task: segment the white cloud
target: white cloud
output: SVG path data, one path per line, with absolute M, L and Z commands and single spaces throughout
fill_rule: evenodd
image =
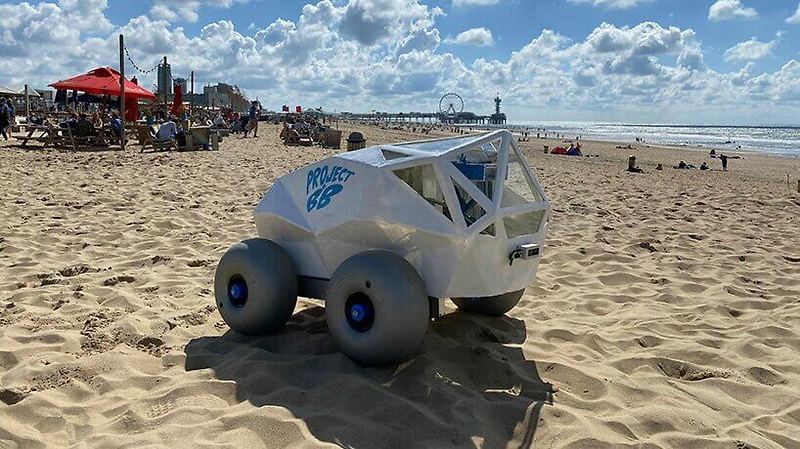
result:
M 799 3 L 796 12 L 791 16 L 786 19 L 786 23 L 793 24 L 800 24 L 800 5 Z
M 381 41 L 390 41 L 414 28 L 422 28 L 433 23 L 433 19 L 443 12 L 437 8 L 430 8 L 422 4 L 417 0 L 350 0 L 345 7 L 340 20 L 339 29 L 342 35 L 365 45 L 372 45 Z
M 470 6 L 488 6 L 498 4 L 500 0 L 453 0 L 453 6 L 457 7 Z
M 750 40 L 739 43 L 725 51 L 724 55 L 725 61 L 756 61 L 770 56 L 774 47 L 779 43 L 784 33 L 779 31 L 774 40 L 767 42 L 761 42 L 754 36 Z
M 478 28 L 474 28 L 461 32 L 453 39 L 449 39 L 444 42 L 448 43 L 462 45 L 485 46 L 491 46 L 494 42 L 491 31 L 483 27 Z
M 628 9 L 633 8 L 642 4 L 649 2 L 653 0 L 568 0 L 569 2 L 579 4 L 591 4 L 594 6 L 598 6 L 607 7 L 611 9 Z
M 741 0 L 717 0 L 710 8 L 708 17 L 710 21 L 724 21 L 736 19 L 745 19 L 750 20 L 758 17 L 758 12 L 753 8 L 744 6 L 741 2 Z
M 246 3 L 250 0 L 155 0 L 150 10 L 150 16 L 156 19 L 166 20 L 171 22 L 181 20 L 189 22 L 196 22 L 200 16 L 199 10 L 205 6 L 211 6 L 225 8 L 229 8 L 235 4 L 240 3 Z

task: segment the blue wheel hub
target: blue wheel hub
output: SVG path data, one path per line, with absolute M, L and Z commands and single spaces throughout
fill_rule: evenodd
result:
M 365 319 L 367 312 L 366 307 L 362 304 L 359 303 L 352 306 L 350 310 L 350 315 L 353 320 L 357 322 L 361 322 Z
M 231 304 L 235 307 L 240 308 L 244 306 L 247 300 L 248 292 L 247 284 L 244 278 L 240 275 L 236 275 L 231 278 L 228 285 L 228 297 Z
M 358 332 L 366 332 L 370 329 L 374 322 L 375 312 L 373 304 L 370 297 L 363 293 L 359 292 L 349 296 L 346 302 L 344 311 L 346 319 L 351 328 Z

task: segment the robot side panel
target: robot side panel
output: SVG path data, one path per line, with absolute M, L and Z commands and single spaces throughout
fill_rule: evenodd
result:
M 434 234 L 408 225 L 378 220 L 353 220 L 321 233 L 318 238 L 321 259 L 327 270 L 332 272 L 347 258 L 360 252 L 375 249 L 383 249 L 400 255 L 412 264 L 425 282 L 430 296 L 447 297 L 448 288 L 453 275 L 453 270 L 463 249 L 463 239 Z

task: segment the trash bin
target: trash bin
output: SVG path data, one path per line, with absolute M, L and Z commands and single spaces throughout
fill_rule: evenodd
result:
M 361 132 L 353 132 L 348 135 L 347 141 L 347 151 L 352 151 L 361 149 L 365 148 L 366 144 L 366 140 Z

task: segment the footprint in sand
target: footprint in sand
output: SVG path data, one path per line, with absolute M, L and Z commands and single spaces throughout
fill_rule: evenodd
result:
M 119 276 L 114 276 L 105 280 L 103 283 L 104 286 L 114 286 L 122 282 L 131 283 L 135 281 L 135 277 L 131 275 L 117 275 Z

